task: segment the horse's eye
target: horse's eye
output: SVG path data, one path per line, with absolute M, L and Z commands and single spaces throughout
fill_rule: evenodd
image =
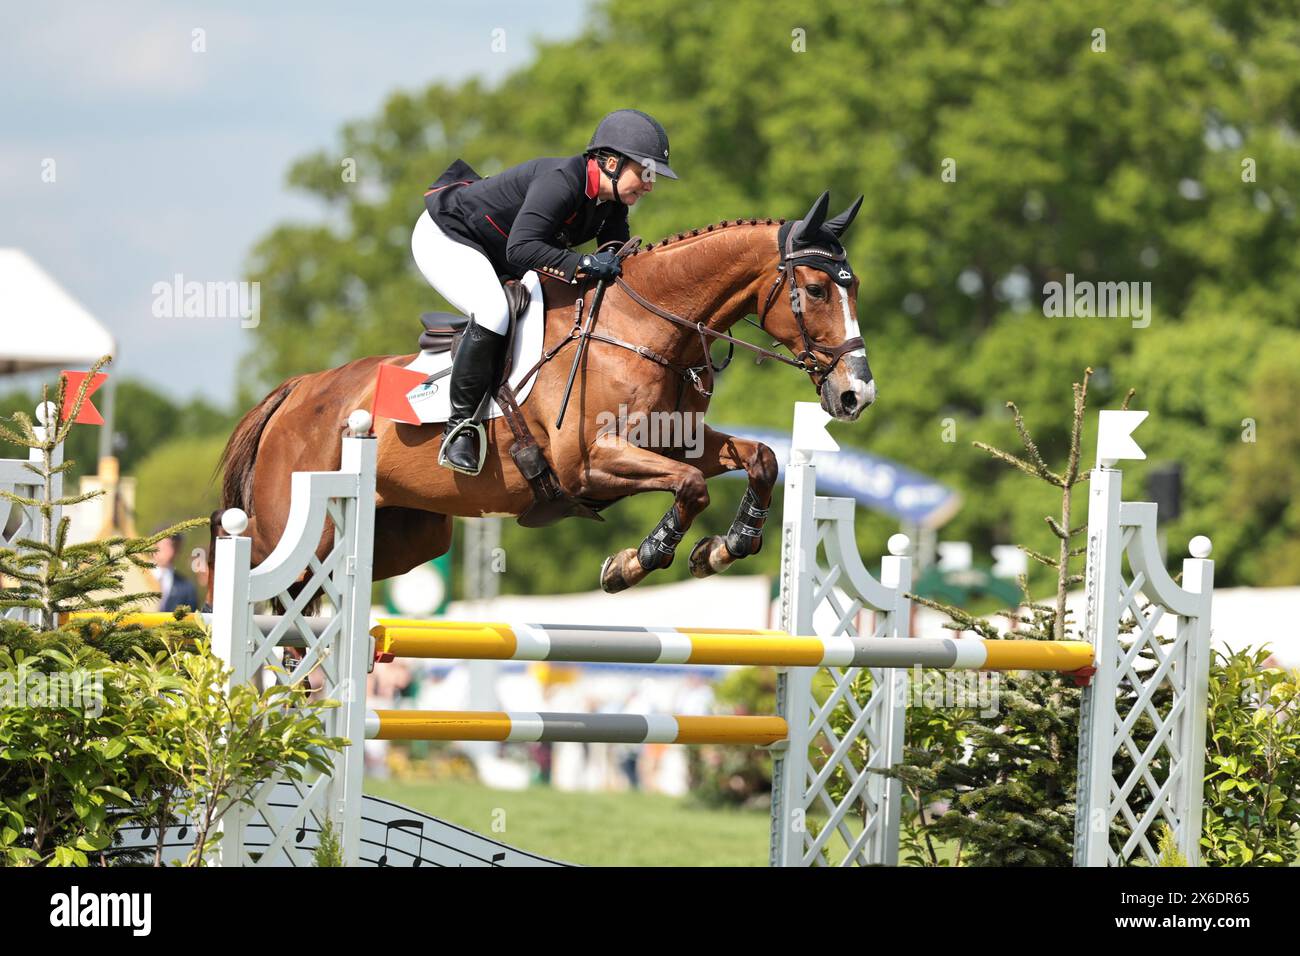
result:
M 807 286 L 808 293 L 813 297 L 819 299 L 825 299 L 825 287 L 819 284 L 811 284 Z

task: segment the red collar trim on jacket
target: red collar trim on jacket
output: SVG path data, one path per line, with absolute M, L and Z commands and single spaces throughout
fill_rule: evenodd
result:
M 586 173 L 585 192 L 586 198 L 596 198 L 599 190 L 600 176 L 600 171 L 598 163 L 595 159 L 589 158 L 587 162 Z

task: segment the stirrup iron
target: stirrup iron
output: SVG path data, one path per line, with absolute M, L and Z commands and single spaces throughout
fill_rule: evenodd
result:
M 439 449 L 438 460 L 439 465 L 455 472 L 472 476 L 479 475 L 486 460 L 487 448 L 486 430 L 482 423 L 473 419 L 465 419 L 444 435 L 442 443 Z M 456 466 L 447 459 L 446 450 L 454 438 L 467 429 L 476 431 L 478 439 L 478 461 L 474 470 L 470 471 Z

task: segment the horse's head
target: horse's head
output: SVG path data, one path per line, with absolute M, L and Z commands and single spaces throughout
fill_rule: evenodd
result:
M 824 192 L 802 219 L 783 225 L 778 233 L 779 275 L 759 309 L 761 327 L 785 345 L 806 368 L 819 394 L 822 407 L 838 420 L 853 421 L 875 400 L 876 390 L 856 316 L 857 279 L 849 263 L 841 240 L 862 205 L 862 196 L 840 215 L 827 219 L 829 192 Z M 776 296 L 783 285 L 787 295 Z

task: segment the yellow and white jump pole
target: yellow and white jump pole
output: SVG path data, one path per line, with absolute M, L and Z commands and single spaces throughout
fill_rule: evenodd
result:
M 728 665 L 895 667 L 919 666 L 961 670 L 1077 672 L 1093 665 L 1093 647 L 1088 642 L 927 638 L 793 637 L 777 630 L 619 626 L 595 626 L 381 619 L 371 632 L 381 659 L 390 657 L 601 663 Z
M 369 710 L 366 719 L 366 738 L 379 740 L 522 741 L 643 744 L 644 743 L 750 745 L 767 746 L 784 741 L 789 731 L 784 718 L 763 716 L 705 716 L 458 711 Z

